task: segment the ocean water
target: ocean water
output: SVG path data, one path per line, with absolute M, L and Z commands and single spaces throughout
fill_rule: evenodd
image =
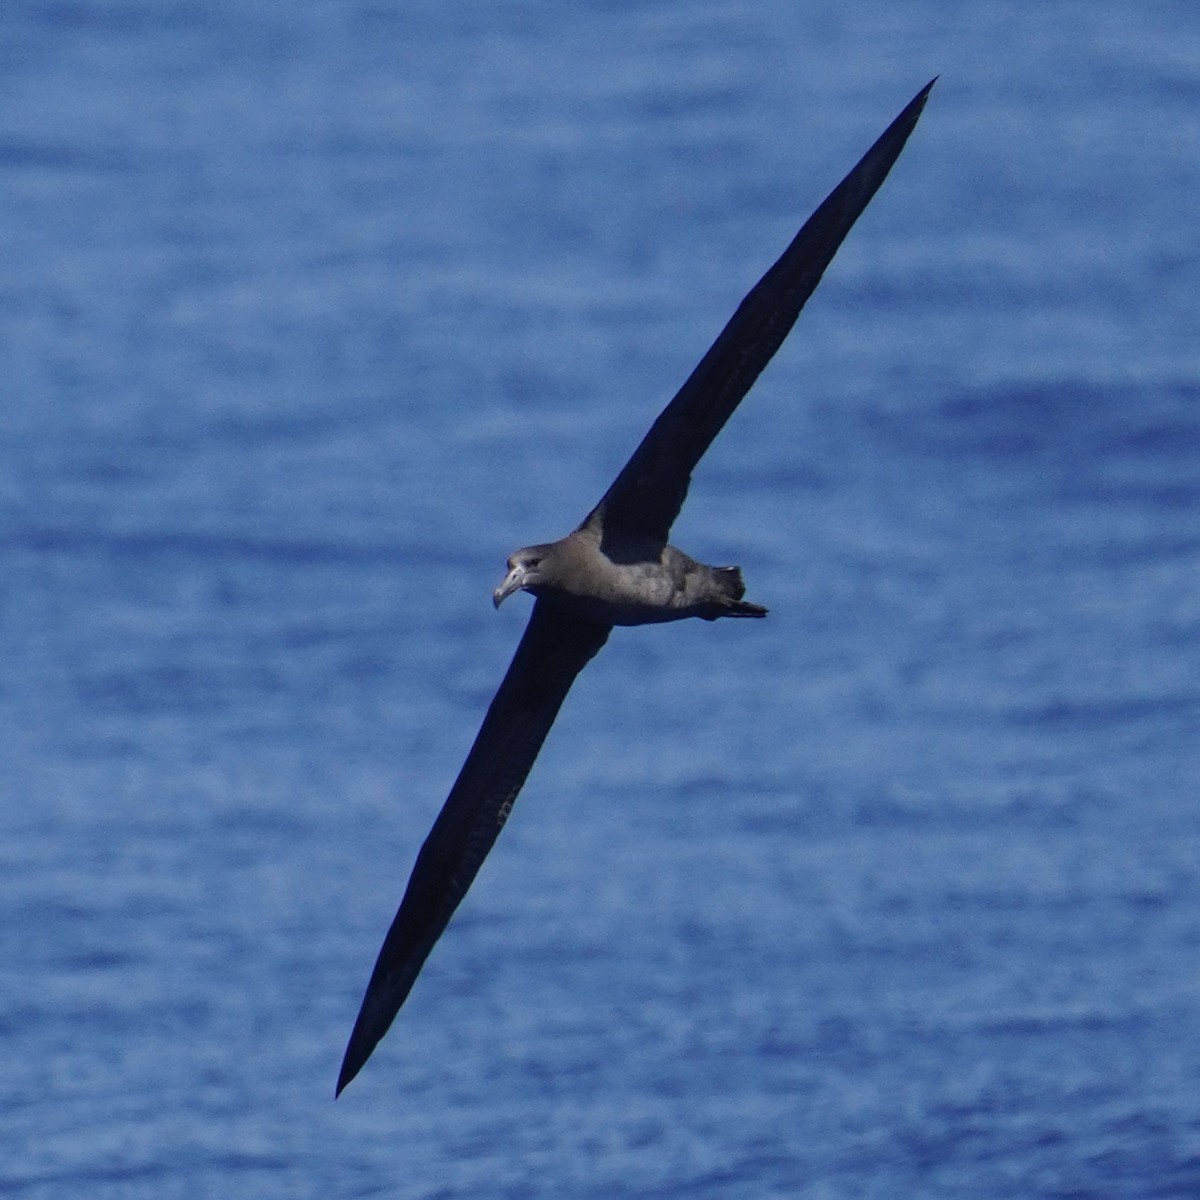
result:
M 366 0 L 9 0 L 0 11 L 0 333 L 5 375 L 0 417 L 0 1194 L 27 1200 L 226 1197 L 578 1198 L 1181 1198 L 1200 1196 L 1200 255 L 1200 14 L 1193 4 L 833 3 L 387 4 Z M 674 540 L 705 561 L 739 563 L 770 620 L 619 631 L 577 684 L 493 855 L 370 1065 L 335 1104 L 332 1086 L 361 993 L 410 868 L 521 632 L 528 603 L 489 604 L 508 552 L 580 520 L 760 272 L 903 104 L 940 73 L 922 124 L 780 353 L 701 466 Z

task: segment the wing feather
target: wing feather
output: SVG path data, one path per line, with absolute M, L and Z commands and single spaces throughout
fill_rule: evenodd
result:
M 930 82 L 909 104 L 805 224 L 786 250 L 748 295 L 680 390 L 660 415 L 583 526 L 595 528 L 606 541 L 617 535 L 664 543 L 686 497 L 692 471 L 789 332 L 843 240 L 889 172 L 921 114 L 934 81 Z
M 576 676 L 606 641 L 612 627 L 589 623 L 555 610 L 539 600 L 505 677 L 491 705 L 457 779 L 418 856 L 404 896 L 381 949 L 345 1053 L 337 1088 L 338 1094 L 362 1068 L 407 997 L 425 961 L 475 877 L 497 837 Z

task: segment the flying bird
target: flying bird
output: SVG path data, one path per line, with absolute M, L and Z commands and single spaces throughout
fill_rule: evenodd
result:
M 494 843 L 576 676 L 605 643 L 614 627 L 685 619 L 762 618 L 768 610 L 746 601 L 740 568 L 706 566 L 668 543 L 668 535 L 686 497 L 693 469 L 785 338 L 843 240 L 894 164 L 919 118 L 935 80 L 928 83 L 805 224 L 775 264 L 750 291 L 708 352 L 655 422 L 602 498 L 577 528 L 559 541 L 519 549 L 507 561 L 507 574 L 492 595 L 495 606 L 520 589 L 536 597 L 529 623 L 450 794 L 420 851 L 400 907 L 385 937 L 345 1053 L 337 1086 L 338 1095 L 359 1072 L 403 1005 L 424 963 Z

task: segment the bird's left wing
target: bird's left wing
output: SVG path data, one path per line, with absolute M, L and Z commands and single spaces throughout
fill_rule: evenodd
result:
M 934 80 L 918 93 L 806 223 L 776 263 L 745 298 L 720 335 L 668 406 L 664 409 L 595 509 L 583 522 L 601 534 L 603 545 L 613 538 L 632 536 L 664 543 L 687 494 L 691 472 L 790 331 L 799 314 L 844 239 L 893 166 L 921 114 Z
M 337 1087 L 338 1094 L 362 1068 L 406 999 L 426 959 L 465 894 L 498 835 L 576 676 L 607 640 L 612 627 L 581 621 L 538 600 L 522 639 L 447 800 L 419 854 L 401 904 L 383 943 L 344 1057 Z

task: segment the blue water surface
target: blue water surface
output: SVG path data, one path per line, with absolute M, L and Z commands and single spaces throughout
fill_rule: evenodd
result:
M 227 1197 L 577 1198 L 1183 1198 L 1200 1196 L 1200 255 L 1200 12 L 1195 5 L 919 0 L 905 5 L 654 0 L 603 5 L 336 0 L 8 0 L 0 9 L 0 329 L 5 381 L 0 408 L 0 1193 L 26 1200 Z M 494 614 L 488 597 L 514 547 L 562 534 L 584 515 L 759 273 L 904 103 L 940 72 L 925 118 L 784 348 L 700 468 L 674 540 L 706 562 L 738 562 L 770 620 L 622 630 L 579 680 L 496 849 L 375 1059 L 336 1104 L 332 1084 L 368 973 L 410 868 L 521 632 L 526 597 Z

